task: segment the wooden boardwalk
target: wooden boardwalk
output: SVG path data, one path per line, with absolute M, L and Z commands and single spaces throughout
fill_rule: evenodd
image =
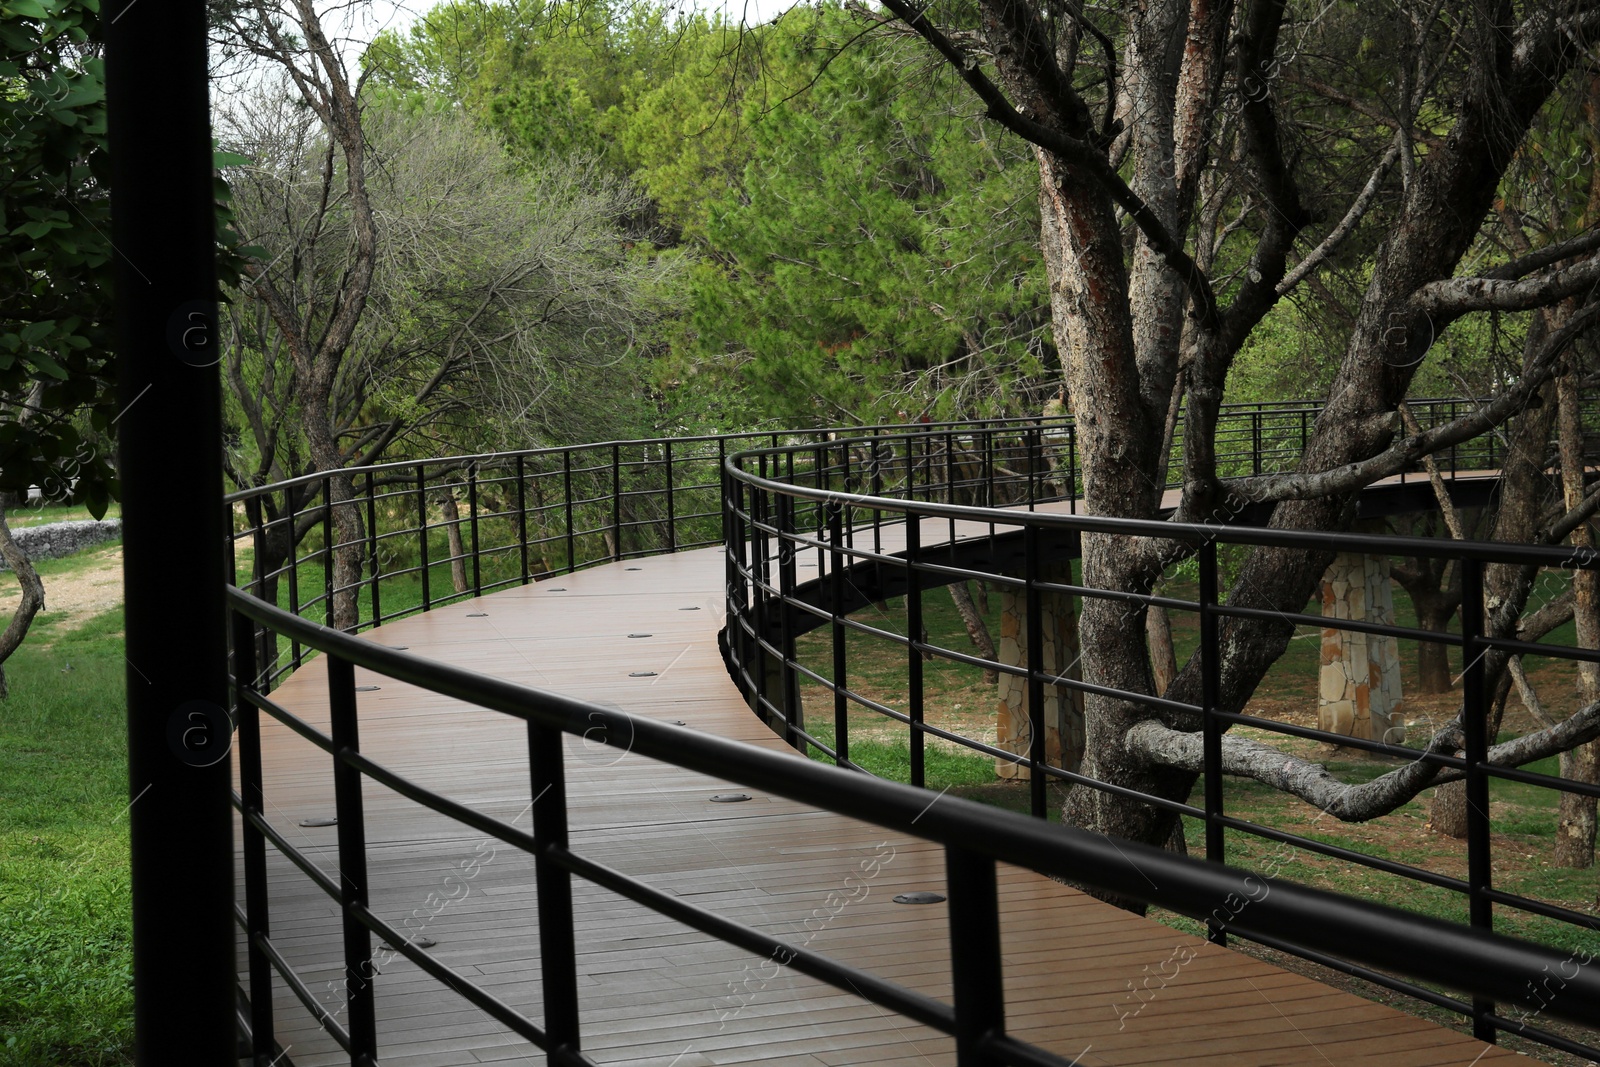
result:
M 1009 1031 L 1089 1067 L 1167 1063 L 1246 1067 L 1299 1064 L 1470 1065 L 1509 1062 L 1514 1054 L 1129 914 L 1023 869 L 1000 868 Z M 896 905 L 895 894 L 945 888 L 941 848 L 569 736 L 568 776 L 572 848 L 673 894 L 937 997 L 948 998 L 948 933 L 944 905 Z M 796 1067 L 942 1067 L 955 1061 L 951 1041 L 868 1002 L 706 937 L 583 881 L 575 882 L 583 1049 L 598 1062 L 619 1067 L 692 1067 L 752 1063 Z M 788 752 L 748 711 L 724 669 L 715 639 L 722 622 L 723 557 L 714 549 L 603 566 L 435 610 L 370 632 L 369 639 L 515 681 L 620 706 L 628 713 Z M 429 950 L 538 1022 L 541 998 L 531 859 L 365 782 L 371 906 L 437 943 Z M 531 800 L 524 730 L 519 722 L 359 671 L 356 683 L 381 688 L 360 694 L 362 748 L 370 757 L 450 797 L 526 828 Z M 384 962 L 375 988 L 384 1067 L 544 1062 L 542 1055 L 396 954 Z M 263 756 L 268 819 L 337 878 L 334 829 L 298 825 L 333 813 L 330 758 L 263 715 Z M 272 936 L 333 1014 L 344 1003 L 336 906 L 269 845 Z M 299 1002 L 276 984 L 277 1039 L 299 1067 L 348 1062 Z M 322 729 L 327 727 L 326 675 L 315 659 L 282 684 L 273 697 Z M 711 803 L 712 794 L 751 792 L 748 803 Z M 930 541 L 948 528 L 929 521 Z

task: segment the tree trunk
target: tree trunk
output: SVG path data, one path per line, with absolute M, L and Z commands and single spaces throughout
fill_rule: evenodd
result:
M 447 521 L 445 527 L 449 546 L 451 578 L 455 593 L 465 593 L 468 589 L 465 555 L 465 549 L 460 530 L 460 518 L 458 506 L 452 491 L 446 490 L 442 502 L 442 510 Z
M 1452 689 L 1453 677 L 1450 660 L 1450 646 L 1442 643 L 1422 641 L 1417 646 L 1419 678 L 1418 689 L 1422 694 L 1436 694 L 1448 692 Z M 1457 609 L 1457 599 L 1435 589 L 1427 591 L 1415 590 L 1411 592 L 1419 628 L 1445 633 Z
M 0 494 L 0 554 L 18 578 L 21 588 L 21 599 L 10 622 L 0 637 L 0 699 L 5 699 L 10 695 L 3 665 L 22 643 L 37 613 L 44 608 L 44 590 L 42 582 L 27 555 L 13 538 L 6 519 L 6 507 L 11 504 L 11 494 Z
M 1569 509 L 1579 506 L 1583 498 L 1585 471 L 1578 374 L 1571 366 L 1558 382 L 1559 412 L 1559 450 L 1565 503 Z M 1555 862 L 1560 867 L 1583 869 L 1593 865 L 1596 834 L 1596 798 L 1563 792 L 1560 797 Z M 1600 576 L 1592 570 L 1579 568 L 1573 571 L 1574 615 L 1577 648 L 1600 649 Z M 1561 775 L 1570 780 L 1592 784 L 1600 780 L 1597 742 L 1589 742 L 1561 756 Z M 1577 707 L 1582 707 L 1600 698 L 1600 665 L 1581 661 L 1577 665 Z M 1571 540 L 1576 553 L 1591 549 L 1592 539 L 1587 522 L 1574 529 Z
M 985 621 L 976 609 L 966 581 L 951 584 L 947 587 L 975 648 L 980 656 L 992 662 L 997 660 L 996 648 Z M 984 681 L 992 686 L 998 682 L 998 672 L 990 667 L 983 670 Z
M 1164 607 L 1154 606 L 1147 611 L 1147 629 L 1156 694 L 1164 694 L 1178 674 L 1169 613 Z
M 1465 781 L 1457 781 L 1441 785 L 1436 788 L 1430 809 L 1429 828 L 1437 833 L 1460 840 L 1467 837 L 1467 810 Z

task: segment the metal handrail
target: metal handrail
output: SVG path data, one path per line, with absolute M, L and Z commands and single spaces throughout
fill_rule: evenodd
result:
M 920 500 L 836 489 L 842 467 L 812 445 L 795 448 L 760 448 L 730 455 L 726 462 L 730 663 L 752 707 L 800 750 L 816 749 L 843 767 L 862 769 L 848 758 L 848 703 L 867 708 L 909 728 L 911 784 L 924 784 L 920 756 L 925 735 L 951 740 L 981 754 L 1006 757 L 1029 770 L 1033 814 L 1044 816 L 1047 778 L 1106 791 L 1202 819 L 1207 831 L 1207 860 L 1223 861 L 1223 828 L 1243 831 L 1465 894 L 1474 927 L 1488 930 L 1495 902 L 1594 930 L 1594 919 L 1566 908 L 1493 889 L 1489 876 L 1488 781 L 1498 778 L 1600 797 L 1600 787 L 1487 763 L 1482 656 L 1492 649 L 1600 662 L 1600 652 L 1489 636 L 1479 607 L 1485 565 L 1600 569 L 1600 553 L 1586 549 L 1111 518 L 1019 508 L 1002 512 L 939 500 L 936 486 Z M 1463 649 L 1465 753 L 1411 749 L 1238 714 L 1218 707 L 1218 626 L 1223 618 L 1258 618 L 1455 645 Z M 1221 732 L 1245 721 L 1252 727 L 1434 764 L 1466 778 L 1469 792 L 1468 879 L 1453 879 L 1228 816 L 1222 806 Z M 977 579 L 1020 588 L 1026 594 L 1030 629 L 1037 626 L 1039 594 L 1049 592 L 1192 610 L 1200 617 L 1201 643 L 1197 653 L 1203 698 L 1198 705 L 1100 686 L 1044 671 L 1042 664 L 1007 665 L 921 640 L 921 587 Z M 1220 599 L 1216 551 L 1219 543 L 1306 551 L 1428 556 L 1458 561 L 1466 582 L 1461 634 L 1231 606 Z M 1137 793 L 1045 762 L 1043 704 L 1046 684 L 1201 715 L 1204 754 L 1204 808 Z M 961 737 L 923 721 L 921 661 L 924 654 L 1026 677 L 1031 740 L 1025 755 Z M 1201 596 L 1194 602 L 1038 579 L 1042 544 L 1049 541 L 1054 556 L 1075 555 L 1075 539 L 1093 534 L 1145 538 L 1180 545 L 1199 560 Z M 909 712 L 867 700 L 849 688 L 845 630 L 869 633 L 907 650 Z M 853 574 L 872 575 L 873 600 L 906 591 L 908 631 L 904 636 L 843 617 L 850 608 L 840 583 Z M 1024 576 L 955 565 L 955 523 L 988 525 L 983 551 L 993 557 L 1000 538 L 1024 542 Z M 1483 1001 L 1448 1005 L 1473 1018 L 1477 1035 L 1491 1040 L 1496 1030 L 1510 1030 L 1592 1058 L 1596 1051 L 1552 1033 L 1509 1021 Z M 806 729 L 796 687 L 802 676 L 834 693 L 834 743 L 826 745 Z M 799 662 L 794 640 L 808 629 L 833 624 L 833 677 Z M 883 551 L 876 533 L 890 520 L 902 525 L 908 541 L 904 552 Z M 820 576 L 797 582 L 795 559 L 815 552 Z M 812 458 L 804 480 L 783 475 L 797 450 Z M 949 525 L 948 541 L 922 544 L 924 524 Z M 1361 970 L 1363 976 L 1416 996 L 1415 984 Z M 1297 952 L 1293 933 L 1255 939 Z M 1324 962 L 1339 955 L 1302 943 L 1303 955 Z M 866 520 L 875 534 L 871 549 L 859 545 Z M 859 442 L 837 440 L 824 447 L 844 453 Z M 1037 635 L 1029 635 L 1030 654 L 1041 645 Z
M 242 794 L 234 802 L 245 815 L 246 912 L 239 917 L 249 933 L 251 988 L 267 988 L 272 967 L 283 964 L 266 930 L 265 847 L 269 842 L 300 863 L 287 840 L 271 828 L 258 804 L 251 804 L 251 750 L 254 747 L 254 788 L 259 790 L 259 739 L 253 739 L 260 710 L 279 719 L 319 744 L 339 751 L 340 791 L 346 811 L 339 817 L 342 828 L 348 816 L 358 839 L 360 823 L 359 801 L 352 783 L 363 773 L 419 800 L 418 788 L 359 755 L 355 734 L 354 703 L 342 679 L 339 693 L 332 694 L 336 720 L 343 723 L 344 741 L 321 735 L 267 698 L 271 682 L 280 673 L 295 668 L 311 653 L 328 653 L 330 672 L 341 679 L 352 662 L 383 672 L 420 669 L 436 677 L 474 677 L 439 665 L 418 668 L 416 659 L 363 643 L 297 616 L 308 608 L 324 608 L 332 603 L 334 596 L 367 593 L 370 612 L 355 628 L 374 626 L 463 596 L 472 596 L 518 582 L 524 583 L 608 560 L 637 558 L 664 549 L 666 552 L 715 544 L 743 544 L 749 537 L 781 540 L 794 535 L 797 517 L 793 504 L 803 495 L 775 476 L 751 490 L 767 495 L 771 513 L 728 511 L 729 498 L 721 480 L 730 443 L 765 443 L 768 446 L 750 453 L 791 479 L 796 471 L 794 456 L 844 447 L 846 474 L 874 490 L 872 494 L 854 494 L 849 505 L 871 520 L 860 528 L 861 537 L 881 535 L 884 515 L 909 506 L 921 514 L 937 514 L 953 524 L 958 519 L 982 516 L 980 521 L 1015 525 L 1016 513 L 931 501 L 909 504 L 883 494 L 896 488 L 911 494 L 953 493 L 958 488 L 992 504 L 1010 500 L 1030 509 L 1055 499 L 1075 499 L 1080 475 L 1071 418 L 1045 421 L 1030 418 L 827 430 L 757 431 L 736 435 L 612 442 L 425 460 L 406 460 L 339 471 L 321 472 L 234 493 L 227 497 L 229 509 L 251 505 L 264 494 L 314 487 L 298 510 L 292 509 L 274 521 L 259 520 L 234 533 L 234 540 L 253 538 L 258 548 L 272 527 L 290 526 L 312 515 L 313 526 L 322 528 L 322 547 L 300 556 L 293 547 L 284 565 L 276 570 L 287 581 L 288 613 L 241 590 L 229 590 L 229 598 L 235 610 L 234 673 L 244 683 L 238 687 Z M 1238 419 L 1241 430 L 1230 440 L 1250 443 L 1248 449 L 1223 455 L 1222 460 L 1259 472 L 1270 453 L 1283 451 L 1264 437 L 1266 421 L 1279 415 L 1297 416 L 1283 427 L 1304 437 L 1320 405 L 1298 403 L 1228 406 L 1225 415 Z M 335 541 L 331 512 L 335 506 L 353 506 L 364 511 L 367 520 L 362 545 L 367 572 L 354 586 L 333 589 L 333 552 L 345 546 Z M 433 521 L 428 514 L 427 496 L 447 484 L 466 489 L 472 504 L 456 522 L 463 534 L 463 550 L 443 557 L 431 552 L 427 541 L 451 522 Z M 834 808 L 863 787 L 872 790 L 888 783 L 852 784 L 867 781 L 865 776 L 839 776 L 830 768 L 818 768 L 828 774 L 805 787 L 809 792 L 795 798 Z M 1010 1063 L 1046 1062 L 1008 1038 L 968 1035 L 962 1047 L 1004 1055 Z M 386 580 L 417 576 L 421 583 L 421 602 L 387 611 L 380 591 Z M 390 933 L 359 899 L 339 901 L 346 919 L 347 950 L 356 943 L 358 928 Z M 471 566 L 468 591 L 444 593 L 430 588 L 430 570 L 457 561 Z M 406 545 L 409 538 L 417 538 L 418 563 L 388 570 L 379 565 L 379 547 L 387 543 Z M 577 875 L 610 878 L 611 874 L 563 851 L 546 849 L 547 865 Z M 334 473 L 349 477 L 358 485 L 351 505 L 330 505 L 328 487 Z M 381 529 L 376 509 L 415 506 L 414 525 Z M 627 518 L 623 500 L 656 501 L 665 510 L 665 531 L 660 530 L 661 517 Z M 751 768 L 749 749 L 738 748 L 738 766 L 700 767 L 728 780 L 747 781 L 744 772 Z M 614 717 L 614 711 L 542 694 L 557 702 L 549 707 L 582 706 L 581 730 L 594 730 L 596 713 Z M 298 583 L 305 563 L 323 572 L 323 589 L 302 601 Z M 251 1001 L 255 1027 L 271 1049 L 271 1002 Z M 774 577 L 767 589 L 772 595 L 795 597 L 802 591 L 790 574 L 786 587 L 777 562 L 767 571 Z M 1192 527 L 1187 534 L 1171 523 L 1152 523 L 1158 537 L 1215 536 L 1215 527 Z M 478 998 L 473 1002 L 526 1037 L 530 1023 L 510 1021 L 509 1009 Z M 436 977 L 442 977 L 437 964 L 426 953 L 394 939 L 389 942 Z M 1292 925 L 1280 932 L 1229 923 L 1226 928 L 1270 943 L 1281 936 L 1292 937 Z M 365 864 L 360 840 L 346 843 L 341 835 L 341 866 Z M 484 570 L 481 564 L 498 556 L 520 565 L 505 578 Z M 491 521 L 515 526 L 514 536 L 504 543 L 493 543 L 488 528 Z M 965 850 L 990 839 L 988 829 L 946 844 L 953 849 Z M 655 529 L 659 542 L 642 548 L 637 536 L 629 547 L 623 532 Z M 493 485 L 503 502 L 489 510 L 478 508 L 479 492 Z M 330 1030 L 347 1048 L 369 1039 L 354 1026 L 349 1032 Z M 1040 870 L 1039 864 L 1026 862 L 1026 852 L 1038 843 L 1029 838 L 1021 852 L 994 853 L 1006 863 L 1017 859 Z M 664 491 L 651 480 L 645 488 L 636 488 L 623 477 L 625 472 L 643 472 L 644 477 L 665 481 Z M 288 640 L 292 651 L 288 665 L 277 666 L 276 642 L 279 634 Z M 1034 511 L 1029 530 L 1050 531 L 1056 517 Z M 540 536 L 531 536 L 530 521 L 534 517 L 554 516 L 553 531 L 548 523 Z M 530 550 L 539 546 L 549 569 L 537 573 L 530 567 Z M 790 741 L 817 744 L 799 723 L 790 724 Z M 716 480 L 698 481 L 708 476 L 683 473 L 694 465 L 715 465 Z M 912 1003 L 885 991 L 886 1004 L 911 1009 L 913 1017 L 921 1017 Z M 1069 873 L 1064 867 L 1050 870 L 1081 883 L 1094 882 L 1079 870 Z M 445 811 L 483 829 L 482 817 L 464 811 Z M 748 948 L 752 942 L 739 940 L 750 936 L 721 926 L 710 932 L 729 935 Z M 1136 898 L 1141 885 L 1116 886 L 1105 882 L 1114 891 Z M 582 543 L 610 535 L 614 540 L 597 552 Z M 1040 769 L 1070 782 L 1083 778 L 1053 767 Z M 1448 414 L 1464 401 L 1438 401 L 1438 412 Z M 1462 448 L 1458 458 L 1493 457 L 1493 454 Z M 853 446 L 862 452 L 861 464 L 852 471 L 849 450 Z M 1440 755 L 1441 764 L 1468 766 L 1472 761 Z M 603 488 L 591 493 L 582 478 L 608 482 Z M 752 566 L 768 567 L 768 553 L 758 552 Z M 586 1062 L 558 1050 L 555 1057 L 563 1062 Z M 810 502 L 813 506 L 841 499 L 837 493 Z M 784 760 L 784 767 L 810 767 L 809 761 Z M 722 499 L 716 504 L 695 502 L 714 492 Z M 764 654 L 781 654 L 784 649 L 767 641 Z M 530 723 L 530 731 L 552 729 L 550 722 Z M 1496 987 L 1495 996 L 1506 1000 L 1514 990 Z M 930 573 L 938 569 L 937 563 L 919 563 L 919 569 Z M 1431 550 L 1442 545 L 1426 539 L 1413 539 Z M 972 465 L 965 473 L 956 468 L 959 443 L 962 465 Z M 258 664 L 264 666 L 263 684 L 256 684 Z M 1480 987 L 1467 987 L 1467 993 L 1489 996 Z M 1496 1019 L 1487 1009 L 1477 1012 L 1480 1019 Z M 1394 967 L 1392 962 L 1372 961 L 1373 967 Z M 535 461 L 551 465 L 549 470 L 534 470 Z M 984 896 L 982 884 L 965 890 Z M 864 559 L 870 550 L 850 545 Z M 544 774 L 558 774 L 559 771 L 544 763 Z M 409 673 L 394 673 L 396 679 L 413 680 Z M 763 788 L 774 787 L 763 771 Z M 883 795 L 872 793 L 874 805 L 883 801 Z M 1014 453 L 1008 453 L 1004 442 L 1016 444 Z M 594 512 L 594 518 L 583 518 L 584 508 Z M 260 589 L 259 572 L 250 588 Z M 925 796 L 917 801 L 917 811 L 925 807 Z M 1487 889 L 1483 899 L 1494 897 L 1495 890 Z M 641 459 L 634 459 L 629 450 L 638 449 Z M 952 877 L 952 888 L 966 875 Z M 597 454 L 598 462 L 588 460 L 585 454 Z M 569 1020 L 571 1033 L 576 1034 L 576 1022 Z M 442 798 L 423 800 L 448 805 Z M 738 614 L 731 620 L 737 625 L 743 622 Z M 1279 893 L 1279 883 L 1272 883 L 1274 895 Z M 1106 520 L 1077 519 L 1090 524 Z M 926 645 L 928 651 L 950 653 Z M 517 689 L 520 701 L 528 691 Z M 1438 980 L 1450 985 L 1448 974 Z M 1015 463 L 1019 469 L 1007 469 L 1006 464 Z M 515 501 L 503 499 L 514 491 Z M 1226 609 L 1213 605 L 1216 615 Z M 542 757 L 530 750 L 532 761 Z M 650 733 L 650 724 L 637 724 Z M 399 660 L 385 660 L 385 656 L 400 656 Z M 1189 809 L 1204 815 L 1207 809 Z M 1328 954 L 1339 946 L 1327 945 Z M 1217 811 L 1216 820 L 1228 818 Z M 1506 546 L 1491 546 L 1502 553 Z M 985 855 L 980 847 L 972 855 Z
M 1069 1064 L 1061 1057 L 1006 1035 L 1003 1003 L 986 983 L 1000 974 L 997 907 L 994 864 L 1004 862 L 1155 904 L 1204 921 L 1229 901 L 1249 901 L 1229 928 L 1264 938 L 1290 938 L 1310 948 L 1494 1000 L 1520 1002 L 1528 980 L 1571 961 L 1554 950 L 1156 849 L 1036 820 L 953 797 L 930 808 L 923 791 L 629 715 L 616 709 L 498 679 L 368 642 L 290 614 L 235 588 L 226 594 L 235 618 L 235 654 L 248 660 L 255 624 L 291 637 L 328 655 L 332 732 L 312 739 L 335 756 L 341 880 L 318 880 L 325 892 L 338 895 L 345 928 L 345 973 L 351 976 L 349 1025 L 337 1034 L 356 1062 L 376 1062 L 376 1029 L 371 1002 L 372 938 L 380 935 L 409 959 L 564 1064 L 593 1064 L 579 1049 L 575 997 L 567 1020 L 553 1006 L 541 1027 L 407 941 L 406 935 L 373 912 L 358 887 L 366 882 L 359 777 L 367 776 L 432 809 L 533 855 L 547 1002 L 562 999 L 554 986 L 575 980 L 570 879 L 584 877 L 670 917 L 935 1027 L 956 1038 L 959 1064 Z M 766 791 L 939 844 L 948 852 L 952 947 L 968 967 L 953 967 L 954 1006 L 684 902 L 574 851 L 567 842 L 562 733 L 581 735 L 677 766 Z M 542 788 L 531 835 L 417 785 L 360 753 L 354 673 L 355 667 L 528 722 L 534 788 Z M 247 822 L 247 876 L 253 896 L 265 896 L 266 815 L 250 798 L 260 787 L 258 759 L 237 802 Z M 1553 1015 L 1600 1026 L 1600 974 L 1579 969 L 1570 992 L 1545 1006 Z M 238 677 L 241 742 L 259 745 L 258 711 L 282 712 L 246 679 Z M 249 940 L 253 968 L 287 968 L 266 930 L 252 930 Z M 270 1004 L 255 1026 L 262 1039 L 270 1039 Z M 275 835 L 273 845 L 293 852 L 293 845 Z

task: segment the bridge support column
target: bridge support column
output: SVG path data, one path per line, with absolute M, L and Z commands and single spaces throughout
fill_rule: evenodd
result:
M 1319 729 L 1359 738 L 1398 743 L 1404 740 L 1404 723 L 1398 713 L 1402 697 L 1397 639 L 1329 627 L 1322 632 L 1319 713 Z M 1392 625 L 1393 609 L 1389 563 L 1387 557 L 1340 553 L 1326 572 L 1322 582 L 1323 616 L 1330 618 Z
M 1084 749 L 1084 711 L 1082 691 L 1047 683 L 1043 688 L 1046 759 L 1050 764 L 1072 770 L 1079 769 Z M 1074 599 L 1064 594 L 1040 594 L 1041 630 L 1043 635 L 1042 668 L 1048 675 L 1081 680 L 1079 637 Z M 1028 701 L 1027 678 L 1001 672 L 997 686 L 998 708 L 996 746 L 1026 758 L 1032 737 Z M 1001 664 L 1026 668 L 1029 660 L 1026 592 L 1007 588 L 1001 594 L 1000 640 L 997 652 Z M 996 757 L 996 772 L 1001 779 L 1028 780 L 1031 775 L 1027 764 Z M 1038 578 L 1052 584 L 1072 581 L 1066 565 L 1043 567 Z

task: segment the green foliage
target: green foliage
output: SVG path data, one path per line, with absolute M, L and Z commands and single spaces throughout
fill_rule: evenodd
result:
M 113 277 L 105 89 L 98 0 L 8 0 L 0 4 L 0 293 L 0 399 L 11 416 L 0 421 L 0 491 L 23 492 L 36 484 L 50 500 L 76 500 L 98 518 L 118 491 L 109 442 L 115 413 L 112 305 Z M 222 276 L 236 283 L 244 252 L 232 228 L 228 186 L 216 179 Z
M 703 374 L 719 385 L 728 376 L 761 398 L 769 414 L 785 421 L 839 421 L 1037 410 L 1055 380 L 1035 205 L 1037 169 L 1025 147 L 982 124 L 957 85 L 930 79 L 909 94 L 904 83 L 914 58 L 903 42 L 883 38 L 850 43 L 861 27 L 838 8 L 797 9 L 759 38 L 763 66 L 740 91 L 738 116 L 732 116 L 726 68 L 711 45 L 703 62 L 641 101 L 623 140 L 667 219 L 701 242 L 705 254 L 691 278 L 693 309 L 669 372 L 680 382 Z
M 0 315 L 0 395 L 19 416 L 0 421 L 0 490 L 23 491 L 36 484 L 54 499 L 75 495 L 99 514 L 115 489 L 106 449 L 94 440 L 111 425 L 113 399 L 110 359 L 111 261 L 103 65 L 98 55 L 99 16 L 97 0 L 8 0 L 0 5 L 0 256 L 0 292 L 7 294 Z

